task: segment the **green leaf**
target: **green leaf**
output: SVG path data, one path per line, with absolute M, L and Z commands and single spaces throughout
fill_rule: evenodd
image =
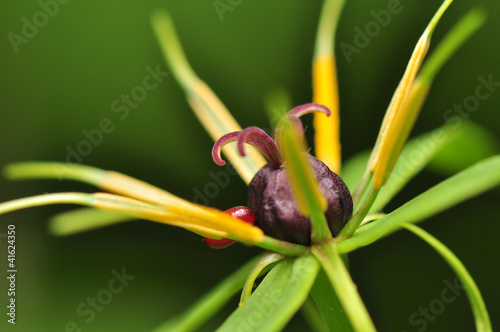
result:
M 219 311 L 243 286 L 247 277 L 258 258 L 255 257 L 226 278 L 198 300 L 185 312 L 181 315 L 173 318 L 156 328 L 153 332 L 184 332 L 193 331 L 204 324 L 209 319 Z
M 242 304 L 250 297 L 255 284 L 255 280 L 261 275 L 264 270 L 269 270 L 270 266 L 275 263 L 281 260 L 286 258 L 286 256 L 272 251 L 267 251 L 259 257 L 259 258 L 252 268 L 248 275 L 244 286 L 242 292 L 240 299 L 240 304 Z
M 58 236 L 65 236 L 87 231 L 109 226 L 120 223 L 137 219 L 138 218 L 127 214 L 110 211 L 100 210 L 92 208 L 83 208 L 59 214 L 52 218 L 49 225 L 49 229 L 52 234 Z
M 320 270 L 311 291 L 311 295 L 321 316 L 327 327 L 327 331 L 335 332 L 336 331 L 348 332 L 353 330 L 348 318 L 339 300 L 337 295 L 333 289 L 324 270 Z
M 426 166 L 432 169 L 448 175 L 455 173 L 498 152 L 498 141 L 493 134 L 481 127 L 470 122 L 462 122 L 458 128 L 455 122 L 416 137 L 409 141 L 404 148 L 387 183 L 381 189 L 369 213 L 373 213 L 382 210 L 401 189 Z M 343 168 L 342 177 L 352 193 L 363 174 L 369 157 L 369 150 L 358 154 L 348 160 Z
M 404 147 L 388 181 L 381 189 L 375 201 L 370 210 L 370 214 L 379 211 L 416 175 L 420 172 L 439 151 L 452 142 L 455 136 L 457 131 L 461 131 L 463 127 L 455 129 L 453 125 L 446 125 L 429 132 L 418 136 L 410 140 Z M 364 151 L 349 159 L 345 164 L 342 171 L 342 178 L 349 188 L 351 192 L 353 192 L 364 173 L 370 155 L 370 151 Z
M 380 189 L 387 181 L 401 151 L 405 141 L 406 141 L 427 94 L 429 87 L 415 80 L 416 75 L 429 48 L 431 37 L 438 23 L 446 10 L 452 2 L 452 0 L 445 0 L 434 15 L 418 42 L 413 52 L 404 74 L 397 88 L 391 101 L 383 121 L 370 161 L 370 171 L 374 173 L 372 185 L 374 189 Z
M 487 309 L 480 292 L 472 277 L 462 263 L 450 249 L 434 237 L 416 225 L 406 224 L 401 225 L 425 241 L 439 253 L 447 262 L 457 275 L 461 282 L 465 287 L 465 291 L 470 302 L 475 319 L 477 331 L 482 332 L 491 332 L 492 328 Z
M 236 310 L 223 324 L 217 331 L 222 332 L 247 331 L 270 332 L 280 331 L 287 323 L 303 304 L 306 299 L 313 284 L 319 269 L 319 265 L 316 259 L 310 255 L 306 255 L 293 259 L 288 259 L 279 263 L 272 269 L 259 286 L 245 303 Z
M 288 92 L 283 88 L 276 88 L 269 91 L 266 95 L 264 100 L 264 104 L 265 110 L 267 115 L 270 120 L 271 130 L 274 132 L 279 122 L 293 106 L 292 98 Z
M 396 164 L 388 181 L 381 189 L 375 202 L 370 209 L 370 213 L 374 213 L 379 211 L 384 208 L 397 193 L 414 177 L 424 168 L 435 155 L 451 142 L 457 133 L 455 133 L 463 128 L 454 129 L 452 125 L 447 125 L 419 136 L 409 141 L 405 146 Z
M 318 182 L 313 173 L 307 157 L 307 150 L 304 138 L 296 122 L 286 120 L 280 122 L 281 134 L 279 134 L 280 143 L 280 149 L 284 160 L 287 176 L 295 199 L 299 210 L 305 216 L 310 217 L 312 228 L 311 237 L 312 243 L 331 236 L 324 213 L 327 209 L 327 202 L 325 197 L 322 192 Z
M 358 248 L 369 244 L 397 230 L 405 223 L 416 223 L 447 209 L 457 204 L 482 193 L 500 184 L 500 155 L 497 155 L 481 162 L 451 177 L 420 195 L 389 214 L 371 223 L 361 227 L 357 230 L 354 236 L 339 243 L 338 248 L 341 253 L 349 252 Z
M 340 303 L 345 311 L 353 330 L 357 332 L 375 332 L 376 330 L 369 314 L 362 300 L 341 256 L 338 251 L 336 243 L 332 241 L 322 243 L 317 245 L 313 245 L 311 249 L 312 254 L 317 258 L 324 270 L 328 278 L 330 283 L 338 297 Z
M 499 153 L 500 147 L 498 140 L 493 133 L 480 126 L 468 121 L 461 121 L 458 123 L 454 123 L 453 126 L 459 126 L 457 132 L 443 148 L 433 157 L 428 166 L 433 170 L 446 175 L 450 175 L 456 173 L 469 166 L 492 155 Z
M 477 8 L 472 10 L 457 23 L 446 35 L 424 64 L 418 76 L 419 80 L 429 83 L 433 80 L 437 73 L 455 52 L 481 27 L 482 27 L 486 20 L 486 11 Z

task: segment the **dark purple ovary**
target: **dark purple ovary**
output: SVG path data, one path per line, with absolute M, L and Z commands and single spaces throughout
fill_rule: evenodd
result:
M 255 214 L 256 218 L 255 225 L 263 230 L 266 235 L 282 240 L 298 244 L 309 245 L 311 241 L 311 226 L 310 219 L 302 215 L 299 211 L 294 197 L 283 165 L 279 167 L 268 164 L 261 169 L 254 177 L 249 186 L 248 206 Z M 349 190 L 340 177 L 329 169 L 323 162 L 308 154 L 309 163 L 323 194 L 327 200 L 328 206 L 325 216 L 333 236 L 337 235 L 345 224 L 352 217 L 353 203 Z

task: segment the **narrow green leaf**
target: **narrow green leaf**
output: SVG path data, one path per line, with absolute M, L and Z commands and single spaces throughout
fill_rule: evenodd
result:
M 396 194 L 417 174 L 418 174 L 435 155 L 454 138 L 452 125 L 446 125 L 433 131 L 418 136 L 408 141 L 403 150 L 398 161 L 395 166 L 392 174 L 385 186 L 380 191 L 379 196 L 370 211 L 377 211 L 384 207 L 390 200 Z M 370 151 L 364 151 L 355 155 L 345 162 L 342 171 L 342 178 L 352 193 L 355 190 L 366 169 L 366 164 L 370 156 Z
M 448 176 L 458 172 L 465 168 L 470 166 L 477 162 L 500 152 L 500 145 L 498 140 L 495 135 L 484 128 L 469 121 L 462 121 L 458 122 L 454 122 L 453 126 L 459 126 L 456 134 L 452 138 L 430 161 L 428 167 L 433 170 Z
M 426 166 L 449 175 L 461 170 L 498 152 L 498 142 L 494 135 L 479 126 L 469 122 L 461 122 L 461 125 L 457 127 L 456 123 L 451 123 L 411 139 L 405 146 L 388 181 L 380 191 L 370 211 L 372 213 L 382 210 L 401 189 Z M 366 151 L 358 154 L 348 160 L 343 167 L 342 177 L 352 192 L 362 176 L 370 153 Z
M 431 37 L 440 19 L 453 0 L 445 0 L 434 15 L 429 24 L 420 38 L 413 52 L 408 65 L 392 99 L 383 121 L 369 164 L 370 170 L 374 175 L 372 185 L 374 189 L 379 189 L 386 183 L 405 142 L 407 139 L 426 96 L 429 87 L 424 84 L 416 82 L 415 78 L 420 68 L 424 58 L 429 48 Z
M 311 291 L 311 295 L 321 316 L 327 327 L 327 331 L 335 332 L 337 331 L 348 332 L 353 330 L 348 318 L 339 300 L 337 295 L 333 289 L 323 269 L 318 274 L 318 275 Z
M 392 144 L 395 152 L 389 159 L 388 173 L 386 175 L 386 179 L 398 160 L 398 153 L 403 147 L 406 139 L 409 135 L 418 115 L 425 101 L 431 86 L 432 81 L 439 70 L 449 59 L 458 48 L 484 23 L 485 15 L 482 11 L 477 10 L 470 13 L 453 28 L 439 45 L 422 68 L 423 72 L 418 75 L 412 85 L 408 95 L 405 99 L 402 109 L 406 113 L 393 123 L 402 124 L 399 136 L 391 141 L 386 134 L 385 139 Z M 377 174 L 374 175 L 374 186 L 377 187 L 378 179 Z M 447 6 L 444 2 L 443 5 Z
M 84 208 L 58 214 L 50 220 L 49 229 L 52 234 L 58 236 L 65 236 L 109 226 L 119 223 L 125 222 L 137 219 L 136 217 L 127 214 L 110 211 L 100 210 L 92 208 Z
M 432 53 L 424 64 L 418 76 L 419 80 L 429 83 L 433 80 L 437 73 L 455 52 L 485 23 L 487 15 L 485 11 L 478 8 L 472 10 L 458 22 L 439 44 L 437 48 Z
M 97 186 L 108 176 L 108 172 L 94 167 L 76 164 L 49 162 L 28 161 L 30 162 L 20 162 L 7 165 L 3 170 L 3 174 L 7 179 L 12 180 L 41 179 L 56 179 L 61 180 L 66 179 L 85 182 Z
M 363 200 L 356 203 L 355 212 L 352 218 L 347 222 L 338 235 L 336 239 L 341 239 L 350 238 L 359 227 L 368 215 L 370 209 L 377 197 L 380 189 L 376 189 L 370 188 L 367 192 Z M 356 201 L 356 193 L 353 200 Z M 359 207 L 356 206 L 359 205 Z
M 312 226 L 312 231 L 311 238 L 313 242 L 323 239 L 331 237 L 331 233 L 328 227 L 324 213 L 327 209 L 327 204 L 326 199 L 321 190 L 317 180 L 314 176 L 307 158 L 306 148 L 306 144 L 302 135 L 295 122 L 284 120 L 281 125 L 280 147 L 285 164 L 285 167 L 292 190 L 300 212 L 304 215 L 310 217 Z
M 205 323 L 209 319 L 213 316 L 225 305 L 229 302 L 229 301 L 243 286 L 247 277 L 258 258 L 255 257 L 226 278 L 207 293 L 196 301 L 189 309 L 179 316 L 170 319 L 155 329 L 154 332 L 183 332 L 194 331 Z
M 409 141 L 405 146 L 396 164 L 388 181 L 380 191 L 378 196 L 375 202 L 370 209 L 370 213 L 374 213 L 379 211 L 384 208 L 397 193 L 414 177 L 418 174 L 441 149 L 451 142 L 455 136 L 462 128 L 455 129 L 452 125 L 447 125 L 419 136 Z
M 324 270 L 348 318 L 353 330 L 357 332 L 372 332 L 376 331 L 375 327 L 367 310 L 362 300 L 341 256 L 338 251 L 336 242 L 327 242 L 312 246 L 311 251 L 313 255 L 317 258 Z
M 270 251 L 274 251 L 285 255 L 294 257 L 295 256 L 299 256 L 305 254 L 309 249 L 305 246 L 296 244 L 280 240 L 267 236 L 265 236 L 262 242 L 257 244 L 256 245 L 262 248 Z
M 465 291 L 470 302 L 475 319 L 477 331 L 480 332 L 491 332 L 492 328 L 487 309 L 478 287 L 469 273 L 461 261 L 457 258 L 455 254 L 442 243 L 430 234 L 416 225 L 406 224 L 401 225 L 425 241 L 439 253 L 447 262 L 457 275 L 461 282 L 465 287 Z
M 316 259 L 310 255 L 306 255 L 293 259 L 287 259 L 277 264 L 268 274 L 259 286 L 245 303 L 236 310 L 223 324 L 217 331 L 224 332 L 244 331 L 249 332 L 253 331 L 260 332 L 271 332 L 280 331 L 287 323 L 303 304 L 306 299 L 313 284 L 319 269 L 319 265 Z
M 272 251 L 267 251 L 261 256 L 259 258 L 252 268 L 247 278 L 244 286 L 242 292 L 240 299 L 240 304 L 243 304 L 251 295 L 252 291 L 254 287 L 255 280 L 262 274 L 262 271 L 269 268 L 271 264 L 273 264 L 281 260 L 286 258 L 286 256 Z
M 274 132 L 279 122 L 293 106 L 292 98 L 288 92 L 283 88 L 276 88 L 268 92 L 264 100 L 264 105 L 267 115 L 270 120 L 271 127 L 270 129 Z
M 339 251 L 343 253 L 348 252 L 369 244 L 399 229 L 403 223 L 416 223 L 447 209 L 457 204 L 482 193 L 500 184 L 500 155 L 497 155 L 474 165 L 440 183 L 402 206 L 389 214 L 371 223 L 361 227 L 357 230 L 354 236 L 339 243 L 338 246 Z

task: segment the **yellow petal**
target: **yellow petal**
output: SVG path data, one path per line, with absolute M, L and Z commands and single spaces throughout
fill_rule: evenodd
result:
M 187 201 L 149 184 L 116 172 L 108 172 L 109 176 L 100 181 L 99 187 L 107 190 L 157 205 L 169 212 L 169 214 L 150 216 L 145 215 L 141 216 L 154 220 L 167 223 L 178 222 L 182 223 L 181 227 L 192 230 L 189 225 L 215 230 L 222 233 L 217 233 L 215 238 L 220 237 L 228 237 L 241 241 L 251 243 L 258 243 L 262 241 L 263 235 L 261 230 L 238 219 L 230 216 L 216 209 L 202 206 Z
M 180 205 L 173 202 L 161 206 L 157 206 L 141 202 L 134 199 L 128 198 L 106 193 L 98 193 L 94 194 L 95 200 L 94 207 L 105 210 L 122 212 L 131 214 L 141 218 L 187 229 L 206 237 L 217 238 L 227 237 L 247 243 L 259 243 L 263 241 L 264 235 L 260 229 L 231 216 L 216 209 L 201 206 L 194 204 L 184 204 Z
M 318 113 L 314 115 L 314 121 L 315 135 L 314 140 L 316 157 L 324 162 L 331 170 L 338 174 L 340 173 L 341 157 L 339 107 L 338 86 L 334 52 L 334 47 L 335 33 L 338 25 L 339 17 L 345 1 L 343 0 L 325 0 L 321 12 L 315 43 L 315 53 L 313 63 L 313 102 L 327 106 L 331 111 L 331 116 L 327 117 L 323 114 Z
M 173 75 L 185 91 L 187 95 L 188 99 L 198 118 L 202 124 L 209 133 L 214 141 L 223 135 L 231 132 L 240 131 L 241 128 L 224 105 L 207 85 L 198 78 L 190 66 L 186 58 L 169 14 L 165 11 L 157 10 L 152 14 L 152 22 L 153 28 L 167 63 L 172 71 Z M 248 156 L 243 159 L 236 152 L 236 148 L 231 145 L 222 150 L 244 181 L 248 184 L 258 170 L 265 164 L 265 160 L 259 152 L 252 148 L 248 148 Z
M 387 180 L 389 175 L 402 147 L 407 135 L 410 131 L 419 108 L 413 107 L 409 101 L 414 81 L 429 47 L 431 36 L 439 20 L 453 0 L 444 1 L 420 38 L 416 46 L 402 79 L 399 84 L 394 95 L 384 118 L 380 132 L 369 162 L 370 171 L 374 173 L 373 184 L 373 188 L 377 189 L 383 186 Z
M 190 205 L 191 203 L 176 196 L 164 190 L 129 176 L 113 171 L 107 171 L 106 176 L 101 179 L 96 185 L 100 188 L 110 192 L 122 195 L 155 205 L 180 204 Z
M 88 183 L 119 195 L 101 193 L 91 196 L 94 200 L 88 200 L 89 194 L 53 196 L 43 196 L 36 204 L 72 203 L 85 205 L 107 210 L 127 213 L 143 218 L 185 228 L 205 236 L 215 238 L 226 237 L 249 243 L 260 243 L 265 237 L 260 229 L 222 212 L 216 209 L 206 207 L 189 202 L 161 189 L 139 180 L 113 171 L 107 171 L 92 167 L 74 164 L 57 164 L 42 162 L 28 162 L 9 165 L 5 172 L 10 179 L 47 178 L 71 179 Z M 46 201 L 53 197 L 54 201 Z M 74 199 L 68 201 L 64 199 Z
M 336 173 L 340 173 L 341 154 L 340 135 L 339 130 L 340 126 L 339 111 L 338 88 L 335 60 L 332 54 L 328 54 L 315 57 L 313 65 L 313 102 L 327 106 L 331 111 L 331 116 L 327 117 L 325 114 L 319 113 L 314 114 L 314 123 L 315 135 L 314 139 L 315 145 L 315 153 L 318 159 L 324 162 L 330 169 Z
M 417 79 L 413 84 L 408 97 L 405 101 L 405 105 L 402 107 L 404 115 L 397 119 L 402 123 L 396 125 L 401 127 L 398 140 L 391 141 L 388 145 L 390 145 L 389 149 L 392 149 L 393 153 L 392 157 L 389 159 L 389 163 L 383 179 L 381 179 L 383 184 L 387 181 L 393 169 L 404 146 L 420 112 L 430 89 L 430 85 Z

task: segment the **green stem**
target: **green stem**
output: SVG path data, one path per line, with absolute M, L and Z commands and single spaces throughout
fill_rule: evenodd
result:
M 313 246 L 311 250 L 314 256 L 318 259 L 330 281 L 332 286 L 338 297 L 354 330 L 354 331 L 365 332 L 376 331 L 375 327 L 351 277 L 338 251 L 334 242 L 329 242 Z
M 461 46 L 483 25 L 486 20 L 486 13 L 482 10 L 477 8 L 471 11 L 456 24 L 453 28 L 439 44 L 438 46 L 429 57 L 422 68 L 418 76 L 418 79 L 429 84 L 431 83 L 437 73 L 442 67 L 457 50 Z
M 366 192 L 366 189 L 371 180 L 373 176 L 373 173 L 371 172 L 369 166 L 365 171 L 361 179 L 357 185 L 352 196 L 353 202 L 353 211 L 357 211 L 358 210 L 358 206 L 362 198 Z
M 268 236 L 265 236 L 263 242 L 256 245 L 262 248 L 280 253 L 289 256 L 299 256 L 307 252 L 308 248 L 304 246 L 283 241 L 272 238 Z
M 240 305 L 242 305 L 251 295 L 256 278 L 263 272 L 263 270 L 267 268 L 272 264 L 287 257 L 282 254 L 277 253 L 268 251 L 263 254 L 257 261 L 252 268 L 248 276 L 244 286 L 242 292 L 240 299 Z
M 362 205 L 352 218 L 347 223 L 336 238 L 340 239 L 345 239 L 351 237 L 361 224 L 369 212 L 371 207 L 373 204 L 377 196 L 380 189 L 372 189 L 367 195 L 366 199 L 363 201 Z
M 323 240 L 330 239 L 332 238 L 332 234 L 329 228 L 324 212 L 322 212 L 318 205 L 311 207 L 311 211 L 310 218 L 312 226 L 311 241 L 314 243 L 320 242 Z

